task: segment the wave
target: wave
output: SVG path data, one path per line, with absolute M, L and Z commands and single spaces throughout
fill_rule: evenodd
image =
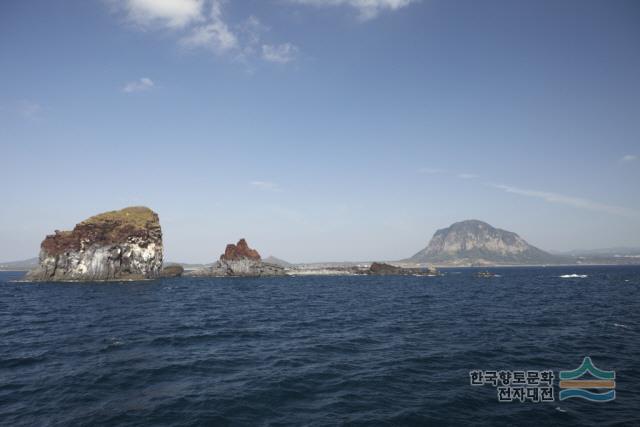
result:
M 614 323 L 613 325 L 614 327 L 618 327 L 628 329 L 630 329 L 630 327 L 626 325 L 622 324 Z
M 587 278 L 588 276 L 589 275 L 582 274 L 582 275 L 573 273 L 575 274 L 567 274 L 559 276 L 561 278 Z

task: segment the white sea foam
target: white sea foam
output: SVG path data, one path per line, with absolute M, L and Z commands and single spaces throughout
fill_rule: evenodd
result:
M 629 329 L 629 326 L 622 324 L 614 323 L 613 325 L 616 327 L 625 328 L 625 329 Z
M 570 274 L 567 274 L 559 276 L 561 278 L 587 278 L 588 276 L 588 275 Z
M 566 410 L 559 407 L 556 407 L 555 409 L 560 412 L 564 413 L 568 412 Z

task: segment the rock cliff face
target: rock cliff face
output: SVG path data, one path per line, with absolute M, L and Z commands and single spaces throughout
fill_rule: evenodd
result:
M 121 210 L 108 212 L 94 216 L 76 225 L 72 231 L 55 231 L 55 234 L 49 235 L 42 242 L 38 266 L 28 273 L 25 279 L 35 281 L 83 281 L 106 280 L 129 280 L 150 279 L 158 277 L 162 268 L 163 255 L 162 236 L 158 215 L 146 207 L 130 207 Z
M 450 265 L 537 264 L 546 264 L 561 263 L 562 259 L 541 250 L 529 244 L 515 233 L 493 227 L 485 222 L 474 220 L 469 220 L 456 223 L 447 228 L 441 229 L 436 232 L 426 248 L 414 255 L 408 261 L 423 263 L 425 262 Z
M 229 276 L 281 276 L 286 274 L 283 267 L 273 264 L 262 262 L 259 253 L 255 250 L 250 248 L 244 238 L 240 239 L 236 245 L 232 244 L 226 246 L 225 253 L 221 255 L 219 260 L 211 266 L 188 273 L 192 276 L 212 276 L 216 277 Z

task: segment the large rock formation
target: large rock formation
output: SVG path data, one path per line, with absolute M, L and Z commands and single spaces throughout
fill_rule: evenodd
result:
M 286 274 L 283 267 L 273 264 L 262 262 L 260 255 L 256 250 L 250 248 L 244 238 L 240 239 L 236 245 L 232 244 L 227 245 L 225 252 L 216 263 L 210 266 L 188 273 L 188 275 L 195 276 L 212 276 L 216 277 L 229 276 L 280 276 Z
M 515 233 L 493 227 L 485 222 L 474 220 L 469 220 L 455 223 L 449 227 L 437 231 L 432 238 L 427 247 L 406 261 L 421 263 L 433 263 L 441 265 L 497 265 L 556 264 L 567 261 L 562 258 L 545 252 L 529 244 Z
M 35 281 L 84 281 L 107 280 L 130 280 L 149 279 L 158 277 L 162 268 L 163 257 L 162 234 L 158 215 L 147 207 L 130 207 L 121 210 L 103 213 L 92 217 L 76 225 L 72 231 L 57 231 L 43 240 L 39 258 L 39 265 L 28 273 L 25 279 Z

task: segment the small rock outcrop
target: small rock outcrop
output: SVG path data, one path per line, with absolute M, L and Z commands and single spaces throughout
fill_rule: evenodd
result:
M 212 276 L 216 277 L 233 276 L 281 276 L 286 274 L 285 269 L 278 265 L 263 262 L 259 254 L 256 250 L 250 248 L 244 238 L 239 240 L 237 244 L 228 244 L 225 250 L 225 253 L 221 255 L 219 260 L 212 265 L 189 273 L 190 276 Z
M 184 272 L 184 268 L 180 265 L 168 265 L 163 268 L 161 272 L 160 277 L 165 278 L 181 277 Z
M 431 276 L 436 276 L 441 275 L 439 271 L 433 267 L 429 267 L 425 269 L 419 268 L 407 268 L 379 262 L 373 262 L 365 273 L 369 275 L 408 275 Z
M 369 274 L 387 275 L 390 274 L 401 274 L 403 268 L 384 263 L 377 262 L 373 262 L 370 267 L 368 271 Z
M 157 214 L 147 207 L 130 207 L 117 211 L 111 211 L 94 216 L 76 225 L 72 231 L 57 231 L 42 241 L 38 266 L 27 273 L 26 280 L 35 281 L 86 281 L 109 280 L 136 280 L 157 278 L 161 273 L 163 257 L 162 232 Z

